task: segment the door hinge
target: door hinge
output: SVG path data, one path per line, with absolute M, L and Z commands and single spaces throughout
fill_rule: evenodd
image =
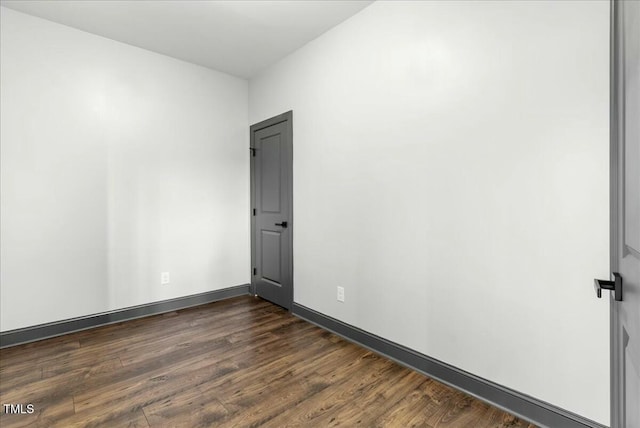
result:
M 256 209 L 255 208 L 251 211 L 253 212 L 253 216 L 257 215 L 256 214 Z
M 257 270 L 254 266 L 253 271 L 253 275 L 256 275 L 257 274 Z
M 249 148 L 252 157 L 255 157 L 256 153 L 256 149 L 254 148 Z

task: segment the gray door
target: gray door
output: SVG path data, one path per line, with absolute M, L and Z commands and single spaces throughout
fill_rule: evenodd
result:
M 251 126 L 250 131 L 251 136 L 252 218 L 252 286 L 255 294 L 263 298 L 290 310 L 293 300 L 292 229 L 293 225 L 292 210 L 292 112 L 288 112 Z
M 612 332 L 612 427 L 640 428 L 640 1 L 613 1 L 612 6 L 612 160 L 612 258 L 611 262 L 612 272 L 619 273 L 622 286 L 621 301 L 615 300 L 615 292 L 611 296 Z

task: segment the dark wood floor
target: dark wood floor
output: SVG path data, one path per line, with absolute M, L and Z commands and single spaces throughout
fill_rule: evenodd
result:
M 0 351 L 0 403 L 33 404 L 36 411 L 30 415 L 1 414 L 0 424 L 3 428 L 23 426 L 191 427 L 202 426 L 280 426 L 499 427 L 533 427 L 512 416 L 307 323 L 262 300 L 247 296 L 148 318 L 113 325 Z

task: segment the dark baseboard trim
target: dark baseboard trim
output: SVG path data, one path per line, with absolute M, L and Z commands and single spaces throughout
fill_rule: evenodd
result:
M 586 428 L 606 428 L 605 426 L 573 413 L 479 377 L 393 342 L 360 329 L 296 303 L 293 303 L 292 314 L 332 332 L 348 340 L 386 357 L 400 364 L 462 391 L 541 427 Z
M 249 283 L 244 285 L 236 286 L 173 299 L 150 303 L 97 314 L 85 316 L 13 330 L 0 333 L 0 349 L 26 343 L 115 323 L 149 316 L 205 304 L 230 298 L 249 294 Z

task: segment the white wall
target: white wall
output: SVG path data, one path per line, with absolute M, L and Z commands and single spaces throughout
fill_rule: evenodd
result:
M 1 7 L 0 83 L 1 133 L 1 331 L 249 283 L 248 156 L 247 81 L 6 9 Z M 172 284 L 160 286 L 160 271 L 170 271 Z
M 288 57 L 250 82 L 250 123 L 254 123 L 293 108 L 294 158 L 294 259 L 295 301 L 485 378 L 606 424 L 609 416 L 608 301 L 595 299 L 592 280 L 608 274 L 608 2 L 428 2 L 377 2 Z M 336 302 L 336 285 L 346 287 L 346 303 Z

